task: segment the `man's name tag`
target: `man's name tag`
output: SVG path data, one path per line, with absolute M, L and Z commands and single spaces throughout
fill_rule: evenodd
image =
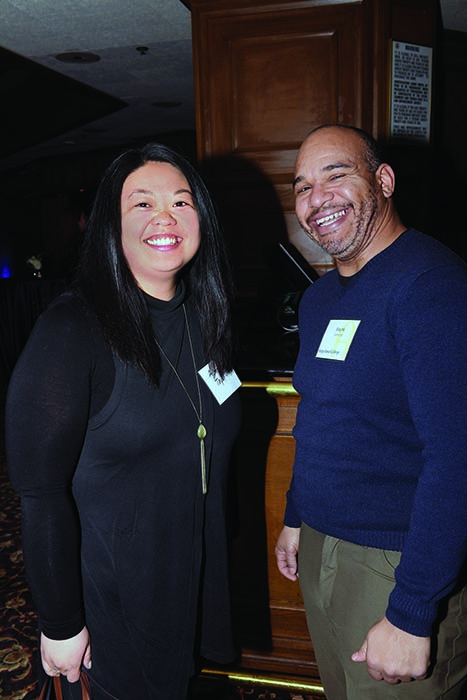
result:
M 233 371 L 225 375 L 223 380 L 217 372 L 211 372 L 209 368 L 209 364 L 208 364 L 197 372 L 205 382 L 220 405 L 227 399 L 241 386 L 241 382 L 237 374 Z
M 361 320 L 331 320 L 329 323 L 320 343 L 316 356 L 318 358 L 344 361 L 346 357 Z

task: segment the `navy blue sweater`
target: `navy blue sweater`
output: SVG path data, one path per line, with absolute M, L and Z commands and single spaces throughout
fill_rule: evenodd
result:
M 320 532 L 365 546 L 403 552 L 386 614 L 392 624 L 414 635 L 429 636 L 437 613 L 437 602 L 452 589 L 467 551 L 467 269 L 463 262 L 437 241 L 411 229 L 369 262 L 343 286 L 336 270 L 329 272 L 306 291 L 299 311 L 300 351 L 294 374 L 294 386 L 301 395 L 295 428 L 296 454 L 284 523 L 295 528 L 303 522 Z M 332 339 L 322 340 L 331 320 Z

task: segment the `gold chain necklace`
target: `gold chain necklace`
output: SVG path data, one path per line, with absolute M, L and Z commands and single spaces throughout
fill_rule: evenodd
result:
M 199 412 L 184 383 L 177 370 L 166 354 L 156 338 L 156 342 L 160 351 L 173 371 L 185 393 L 194 411 L 199 422 L 197 433 L 200 443 L 201 472 L 202 490 L 203 495 L 207 493 L 207 486 L 206 465 L 204 440 L 207 434 L 206 428 L 203 423 L 203 409 L 202 400 L 198 376 L 191 335 L 185 304 L 182 304 L 187 332 L 193 364 L 195 378 L 197 389 L 199 404 Z

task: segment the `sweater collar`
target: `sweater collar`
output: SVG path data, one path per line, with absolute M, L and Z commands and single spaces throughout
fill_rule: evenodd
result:
M 168 301 L 155 298 L 143 291 L 143 295 L 148 306 L 151 310 L 169 313 L 177 310 L 186 300 L 186 286 L 184 281 L 182 278 L 177 285 L 175 295 Z

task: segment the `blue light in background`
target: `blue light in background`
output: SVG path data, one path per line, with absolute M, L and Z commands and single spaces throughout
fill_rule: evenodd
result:
M 12 268 L 10 262 L 7 258 L 4 258 L 0 259 L 0 278 L 5 279 L 3 278 L 8 278 L 12 277 Z

